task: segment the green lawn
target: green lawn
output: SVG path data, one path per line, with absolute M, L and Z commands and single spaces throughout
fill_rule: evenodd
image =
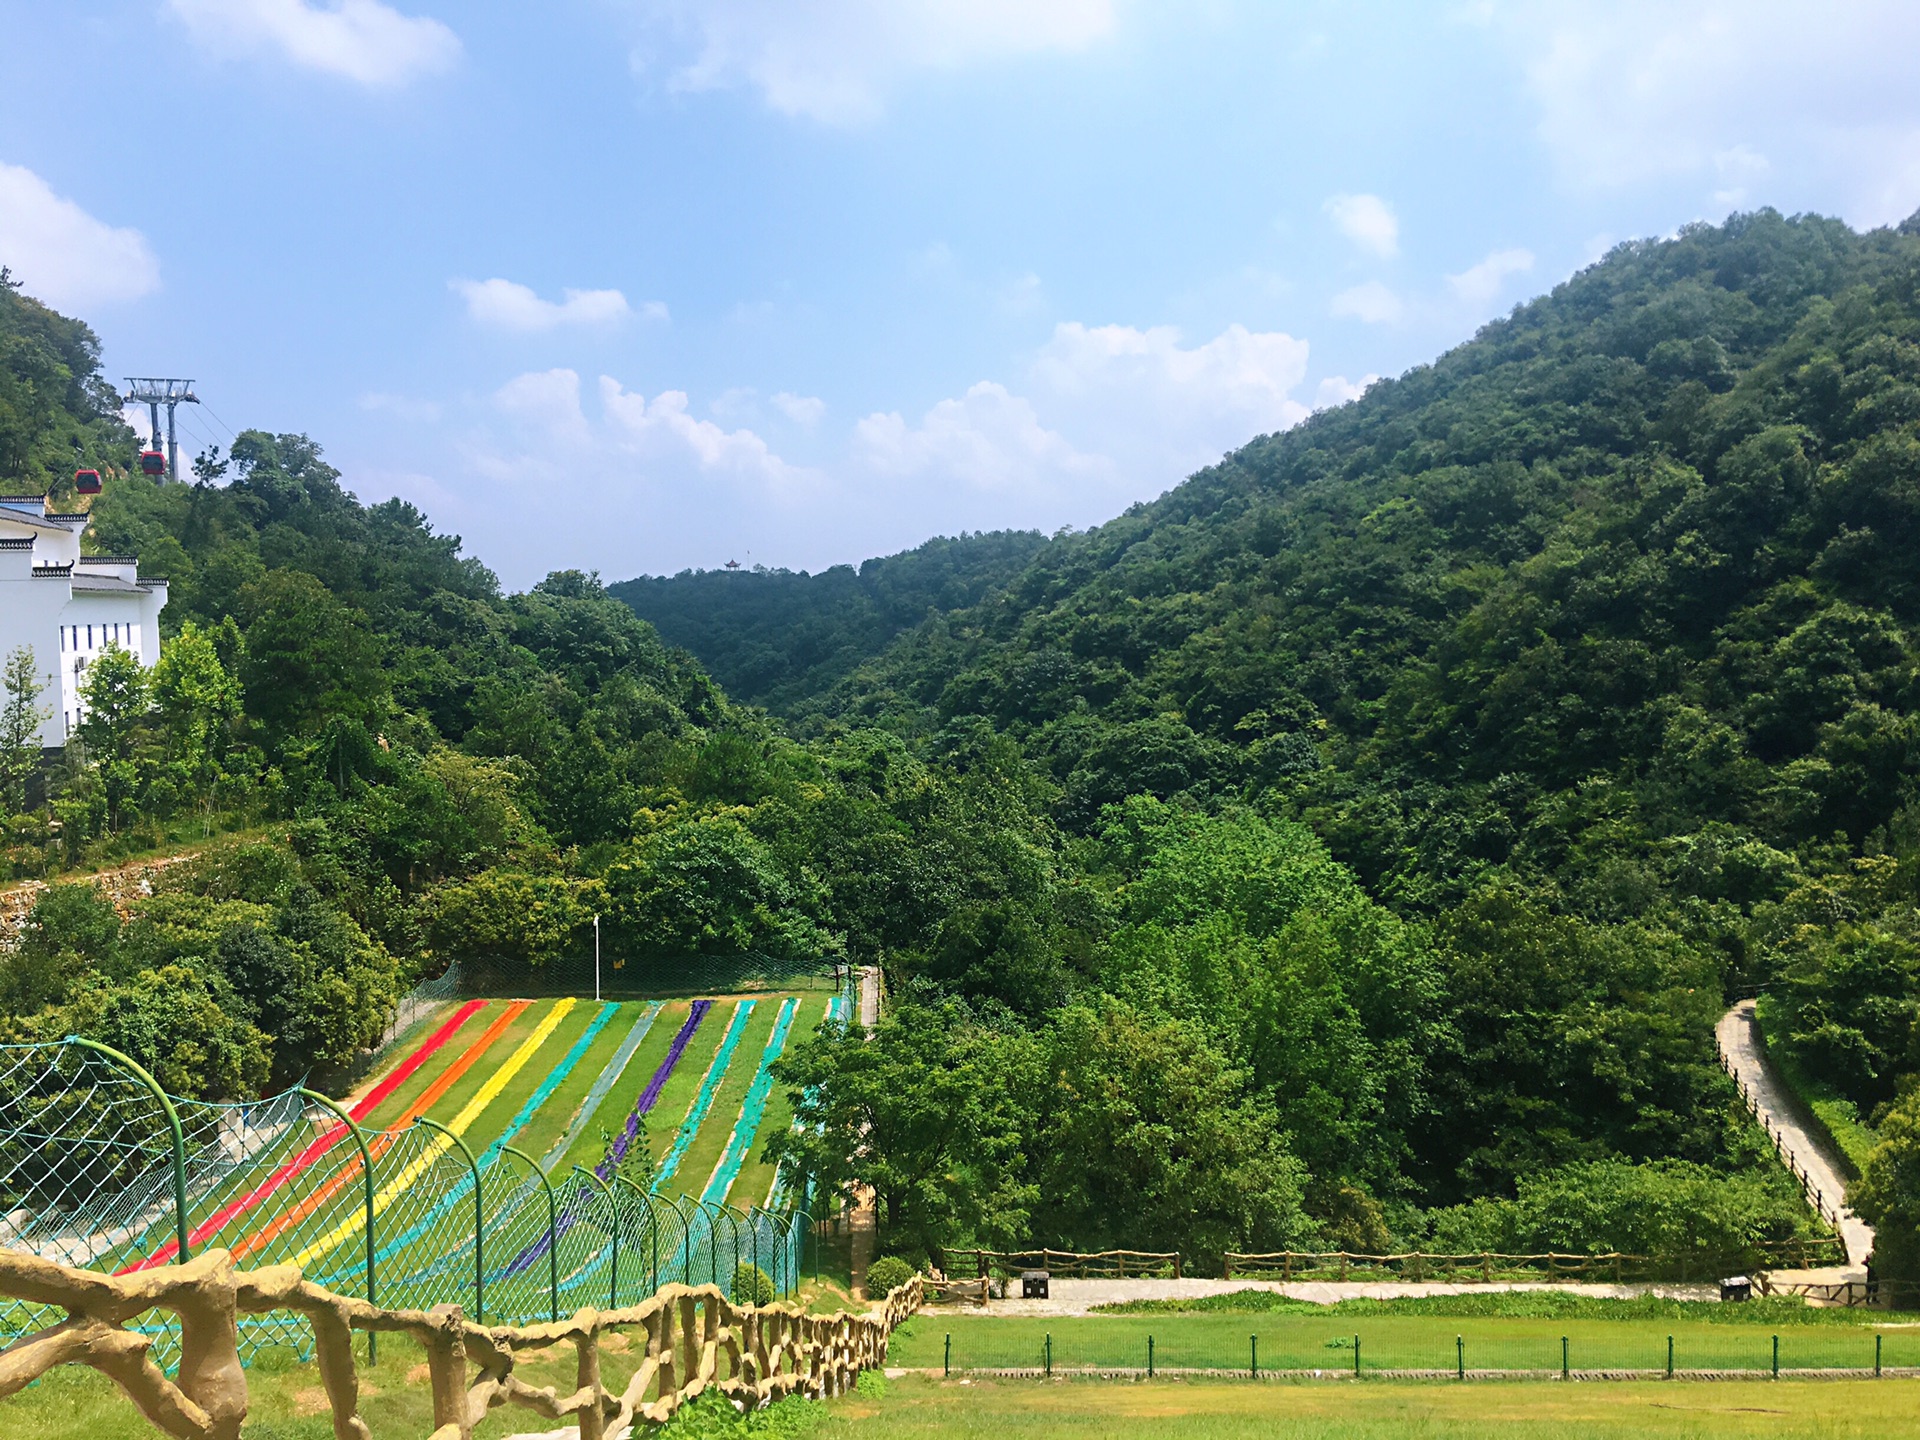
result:
M 1355 1335 L 1359 1336 L 1362 1369 L 1455 1369 L 1457 1336 L 1464 1342 L 1467 1368 L 1559 1370 L 1563 1335 L 1573 1370 L 1664 1368 L 1668 1335 L 1674 1336 L 1677 1369 L 1765 1369 L 1771 1366 L 1773 1333 L 1779 1332 L 1781 1368 L 1871 1367 L 1876 1333 L 1882 1334 L 1885 1366 L 1920 1366 L 1920 1327 L 1831 1324 L 1723 1324 L 1694 1319 L 1622 1320 L 1472 1316 L 1309 1314 L 1225 1314 L 1008 1318 L 927 1312 L 896 1334 L 888 1363 L 911 1368 L 942 1366 L 948 1336 L 954 1368 L 1040 1367 L 1050 1333 L 1054 1368 L 1146 1366 L 1148 1338 L 1153 1337 L 1156 1368 L 1248 1368 L 1255 1338 L 1261 1368 L 1352 1373 Z
M 1252 1383 L 1231 1380 L 1053 1381 L 903 1377 L 818 1408 L 812 1424 L 759 1432 L 822 1439 L 1045 1440 L 1095 1435 L 1125 1440 L 1218 1440 L 1248 1436 L 1456 1440 L 1491 1435 L 1523 1440 L 1533 1437 L 1747 1436 L 1840 1439 L 1920 1436 L 1920 1387 L 1908 1380 L 1561 1383 L 1557 1381 Z M 98 1374 L 70 1366 L 0 1405 L 0 1431 L 11 1440 L 116 1440 L 157 1435 Z M 375 1440 L 425 1440 L 432 1427 L 421 1354 L 410 1341 L 384 1341 L 381 1365 L 362 1369 L 362 1408 Z M 250 1370 L 251 1407 L 245 1440 L 331 1440 L 332 1431 L 313 1367 L 269 1363 Z M 491 1413 L 476 1429 L 481 1440 L 550 1427 L 530 1412 L 509 1406 Z M 559 1357 L 523 1366 L 524 1379 L 569 1384 L 571 1365 Z M 628 1356 L 608 1355 L 607 1379 L 615 1382 L 629 1370 Z
M 715 1095 L 714 1102 L 666 1191 L 701 1195 L 739 1119 L 741 1107 L 777 1019 L 781 1001 L 772 997 L 760 999 L 744 1028 L 726 1074 Z M 663 1127 L 660 1136 L 671 1142 Z

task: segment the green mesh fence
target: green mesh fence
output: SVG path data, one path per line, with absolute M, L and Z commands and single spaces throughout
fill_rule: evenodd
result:
M 701 996 L 772 990 L 829 992 L 846 982 L 847 968 L 815 957 L 785 958 L 747 952 L 721 956 L 629 957 L 604 954 L 598 969 L 599 994 L 607 998 Z M 592 996 L 596 993 L 595 963 L 590 955 L 536 968 L 488 959 L 460 960 L 432 986 L 449 987 L 443 996 L 527 997 Z
M 586 1306 L 632 1305 L 670 1281 L 731 1285 L 739 1264 L 759 1264 L 782 1294 L 797 1289 L 804 1234 L 794 1217 L 648 1194 L 620 1178 L 607 1183 L 584 1171 L 545 1175 L 517 1151 L 490 1150 L 477 1162 L 445 1132 L 425 1122 L 392 1132 L 352 1126 L 299 1090 L 246 1104 L 212 1104 L 166 1097 L 126 1058 L 79 1041 L 0 1047 L 0 1244 L 77 1266 L 120 1273 L 176 1261 L 218 1246 L 243 1268 L 291 1262 L 320 1284 L 395 1309 L 457 1304 L 469 1314 L 504 1323 L 531 1323 Z M 308 1351 L 308 1329 L 293 1316 L 263 1315 L 243 1320 L 242 1356 L 280 1345 Z M 0 1346 L 60 1319 L 43 1308 L 0 1300 Z M 178 1358 L 177 1335 L 155 1316 L 156 1359 L 169 1366 Z

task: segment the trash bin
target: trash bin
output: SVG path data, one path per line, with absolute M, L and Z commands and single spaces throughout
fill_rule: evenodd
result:
M 1751 1299 L 1752 1289 L 1752 1280 L 1743 1274 L 1724 1278 L 1719 1283 L 1721 1301 L 1747 1301 Z
M 1021 1280 L 1021 1295 L 1023 1299 L 1049 1299 L 1050 1272 L 1043 1270 L 1022 1271 Z

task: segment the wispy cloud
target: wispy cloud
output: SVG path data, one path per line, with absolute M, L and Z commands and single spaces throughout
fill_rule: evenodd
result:
M 1397 294 L 1382 282 L 1370 281 L 1337 293 L 1330 301 L 1330 313 L 1336 317 L 1358 319 L 1365 323 L 1380 324 L 1396 322 L 1405 312 L 1405 304 Z
M 1531 251 L 1521 248 L 1496 250 L 1466 271 L 1447 276 L 1447 285 L 1456 299 L 1476 309 L 1484 307 L 1498 297 L 1508 277 L 1529 272 L 1534 266 L 1535 258 Z
M 758 91 L 771 110 L 835 125 L 857 124 L 877 118 L 898 86 L 913 72 L 943 70 L 1043 53 L 1080 51 L 1114 33 L 1116 22 L 1113 0 L 817 0 L 802 6 L 787 0 L 647 0 L 640 6 L 653 52 L 666 54 L 671 86 L 689 91 L 746 86 Z M 653 55 L 636 56 L 636 66 L 650 69 Z
M 463 53 L 460 40 L 448 26 L 434 18 L 405 15 L 379 0 L 341 0 L 336 6 L 318 6 L 303 0 L 168 0 L 168 7 L 206 47 L 230 54 L 273 52 L 302 67 L 342 77 L 370 87 L 390 87 L 451 68 Z

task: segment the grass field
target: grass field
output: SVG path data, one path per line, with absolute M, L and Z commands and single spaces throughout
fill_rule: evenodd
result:
M 827 1440 L 916 1437 L 932 1440 L 1038 1440 L 1095 1435 L 1132 1440 L 1217 1440 L 1246 1436 L 1464 1440 L 1468 1437 L 1636 1437 L 1641 1436 L 1920 1437 L 1920 1384 L 1910 1380 L 1597 1382 L 1340 1381 L 1257 1383 L 1229 1380 L 970 1380 L 906 1377 L 886 1381 L 881 1395 L 860 1394 L 816 1407 L 805 1421 L 762 1432 Z M 70 1366 L 0 1405 L 0 1424 L 9 1440 L 109 1440 L 154 1434 L 101 1375 Z M 331 1427 L 313 1367 L 264 1364 L 249 1372 L 253 1405 L 244 1440 L 331 1440 Z M 433 1427 L 423 1364 L 417 1348 L 398 1340 L 385 1348 L 381 1365 L 362 1371 L 363 1411 L 375 1440 L 424 1440 Z M 510 1408 L 492 1413 L 477 1429 L 478 1440 L 499 1440 L 518 1431 L 547 1427 L 529 1412 Z M 570 1384 L 570 1366 L 527 1366 L 525 1379 Z
M 1568 1363 L 1574 1371 L 1664 1369 L 1672 1335 L 1677 1369 L 1771 1369 L 1773 1334 L 1779 1335 L 1782 1370 L 1873 1366 L 1877 1334 L 1886 1367 L 1920 1367 L 1920 1328 L 1838 1324 L 1727 1324 L 1698 1319 L 1626 1320 L 1389 1314 L 1318 1313 L 1063 1317 L 1038 1319 L 923 1313 L 896 1334 L 888 1363 L 909 1368 L 941 1368 L 949 1336 L 954 1369 L 1042 1367 L 1050 1334 L 1053 1369 L 1146 1367 L 1149 1337 L 1153 1337 L 1155 1368 L 1249 1369 L 1321 1371 L 1351 1375 L 1358 1335 L 1362 1370 L 1455 1370 L 1463 1343 L 1467 1369 L 1560 1370 L 1564 1336 Z

